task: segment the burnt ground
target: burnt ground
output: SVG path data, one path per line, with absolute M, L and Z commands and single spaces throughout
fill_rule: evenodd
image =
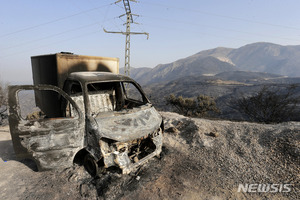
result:
M 96 179 L 89 176 L 81 166 L 77 166 L 61 171 L 38 172 L 34 163 L 28 160 L 16 161 L 13 151 L 9 133 L 7 127 L 0 127 L 0 199 L 108 199 L 246 199 L 300 199 L 300 122 L 292 122 L 274 125 L 267 125 L 242 122 L 216 121 L 201 119 L 187 118 L 174 113 L 164 112 L 166 130 L 163 151 L 160 158 L 154 158 L 136 172 L 130 175 L 122 175 L 115 172 L 109 172 Z M 265 192 L 257 193 L 237 192 L 238 184 L 292 184 L 290 192 Z

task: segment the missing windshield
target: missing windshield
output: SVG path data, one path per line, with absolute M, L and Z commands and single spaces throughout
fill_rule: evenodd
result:
M 99 83 L 91 83 L 87 85 L 89 103 L 90 105 L 92 115 L 96 115 L 96 116 L 100 113 L 107 112 L 120 111 L 124 109 L 131 109 L 148 103 L 147 99 L 144 96 L 140 91 L 133 83 L 127 82 L 126 83 L 122 82 L 101 82 Z

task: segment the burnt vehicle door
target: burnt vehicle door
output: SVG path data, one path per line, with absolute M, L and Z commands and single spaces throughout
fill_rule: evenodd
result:
M 63 91 L 57 87 L 49 85 L 43 85 L 31 86 L 9 86 L 9 123 L 14 149 L 17 157 L 22 158 L 29 158 L 35 161 L 40 171 L 45 170 L 66 168 L 72 166 L 74 157 L 79 150 L 83 148 L 84 144 L 84 140 L 85 128 L 83 115 L 82 113 L 74 101 Z M 43 104 L 45 97 L 48 103 L 51 98 L 51 105 L 47 105 Z M 76 112 L 76 114 L 71 114 L 71 112 Z

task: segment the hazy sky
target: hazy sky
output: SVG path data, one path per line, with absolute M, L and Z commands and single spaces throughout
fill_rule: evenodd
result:
M 185 1 L 179 0 L 140 0 L 138 4 L 131 2 L 131 12 L 141 16 L 133 18 L 141 25 L 133 24 L 131 31 L 141 32 L 148 32 L 150 36 L 149 40 L 143 35 L 131 36 L 131 67 L 154 67 L 159 64 L 169 63 L 181 58 L 187 57 L 200 51 L 221 46 L 235 48 L 254 42 L 269 42 L 284 45 L 300 45 L 300 0 L 189 0 Z M 117 17 L 124 14 L 123 3 L 114 4 L 113 0 L 12 0 L 8 1 L 0 0 L 0 80 L 12 83 L 31 83 L 31 69 L 30 56 L 54 53 L 65 51 L 81 55 L 116 57 L 120 58 L 120 68 L 124 65 L 125 36 L 117 34 L 110 34 L 104 33 L 103 28 L 112 31 L 125 31 L 124 23 L 126 19 Z

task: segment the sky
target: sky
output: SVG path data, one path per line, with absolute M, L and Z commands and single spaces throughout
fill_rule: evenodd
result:
M 247 44 L 258 42 L 268 42 L 283 45 L 300 45 L 300 0 L 188 0 L 184 1 L 174 0 L 140 0 L 136 3 L 130 2 L 131 12 L 138 15 L 133 18 L 136 23 L 131 25 L 131 32 L 148 32 L 150 37 L 147 41 L 146 35 L 131 35 L 131 67 L 148 67 L 152 68 L 160 64 L 165 64 L 187 57 L 204 50 L 220 47 L 238 48 Z M 0 0 L 0 81 L 12 84 L 27 84 L 32 82 L 32 75 L 30 57 L 32 56 L 62 52 L 70 52 L 80 55 L 115 57 L 120 58 L 120 67 L 124 67 L 125 45 L 125 36 L 120 34 L 111 34 L 103 32 L 103 28 L 109 31 L 126 31 L 124 25 L 126 18 L 119 16 L 125 13 L 122 1 L 116 4 L 114 0 Z

